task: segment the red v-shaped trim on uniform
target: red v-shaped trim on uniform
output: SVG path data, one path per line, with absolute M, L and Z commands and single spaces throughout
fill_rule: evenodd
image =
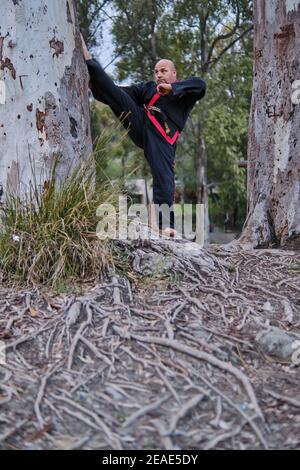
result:
M 172 138 L 168 136 L 163 128 L 157 120 L 150 112 L 148 109 L 149 107 L 154 105 L 154 104 L 162 95 L 158 93 L 156 93 L 145 108 L 147 113 L 147 115 L 153 124 L 156 128 L 167 141 L 169 143 L 172 145 L 176 142 L 180 134 L 177 130 Z

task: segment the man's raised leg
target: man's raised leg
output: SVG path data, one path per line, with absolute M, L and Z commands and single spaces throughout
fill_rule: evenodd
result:
M 144 131 L 144 122 L 145 114 L 142 108 L 138 106 L 130 96 L 113 82 L 96 59 L 91 59 L 86 62 L 88 67 L 91 81 L 91 88 L 94 98 L 108 105 L 114 113 L 121 121 L 125 128 L 129 130 L 129 135 L 135 144 L 141 148 L 144 148 L 144 141 L 143 137 Z

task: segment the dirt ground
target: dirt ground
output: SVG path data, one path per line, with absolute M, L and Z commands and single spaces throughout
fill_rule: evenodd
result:
M 300 253 L 280 250 L 231 250 L 213 244 L 206 249 L 179 250 L 157 244 L 150 246 L 123 247 L 134 270 L 126 276 L 115 271 L 102 282 L 95 280 L 82 287 L 82 292 L 56 295 L 44 289 L 19 289 L 2 287 L 0 291 L 0 337 L 2 348 L 0 371 L 0 449 L 300 449 L 300 387 L 299 366 L 293 357 L 280 357 L 275 346 L 270 354 L 256 341 L 257 334 L 273 327 L 297 340 L 300 336 Z

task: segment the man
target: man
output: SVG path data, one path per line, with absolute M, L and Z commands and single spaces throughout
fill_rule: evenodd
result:
M 123 124 L 128 130 L 129 135 L 134 143 L 143 150 L 150 167 L 153 179 L 153 201 L 156 206 L 171 208 L 174 202 L 175 190 L 175 180 L 174 173 L 176 142 L 195 103 L 205 96 L 206 84 L 202 79 L 196 77 L 181 81 L 177 80 L 177 75 L 175 67 L 172 61 L 165 59 L 160 60 L 156 65 L 154 71 L 154 81 L 143 82 L 136 85 L 122 87 L 115 85 L 96 60 L 90 54 L 82 37 L 82 44 L 83 52 L 90 75 L 90 87 L 95 99 L 108 105 L 117 117 L 122 119 Z M 162 210 L 162 217 L 158 212 L 159 227 L 165 235 L 174 237 L 176 233 L 174 226 L 174 213 L 170 210 L 166 219 Z

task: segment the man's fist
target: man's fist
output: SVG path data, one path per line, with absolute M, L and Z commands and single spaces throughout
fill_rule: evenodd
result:
M 162 95 L 167 95 L 172 92 L 172 88 L 171 84 L 163 83 L 159 83 L 157 87 L 157 92 L 161 94 Z

